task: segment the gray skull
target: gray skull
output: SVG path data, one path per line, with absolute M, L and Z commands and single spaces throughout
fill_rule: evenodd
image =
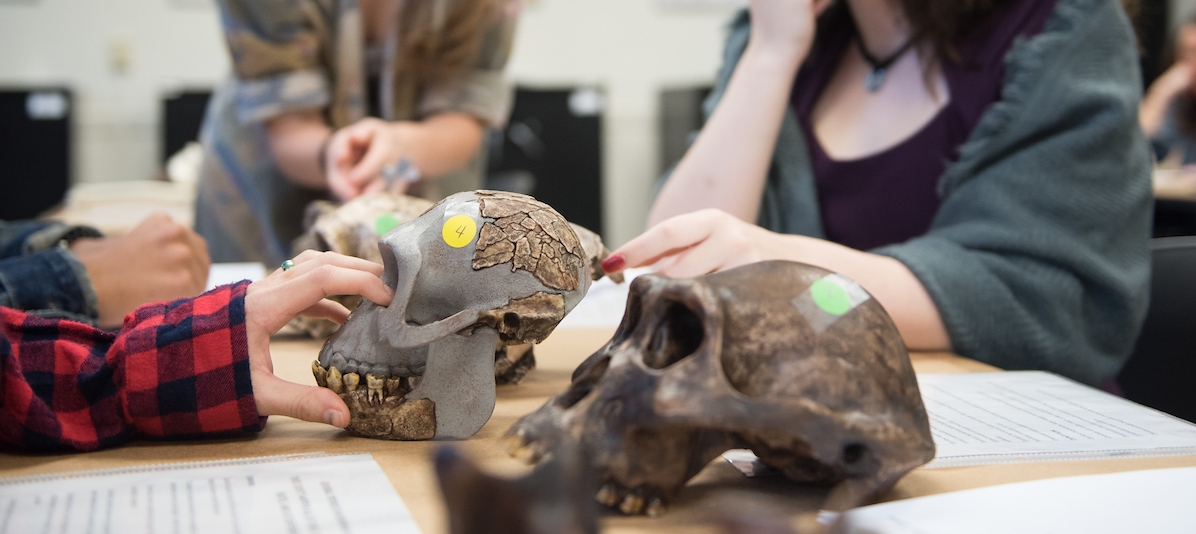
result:
M 883 308 L 852 280 L 809 265 L 779 261 L 754 264 L 693 279 L 670 279 L 650 274 L 633 281 L 623 321 L 612 339 L 575 370 L 571 387 L 513 425 L 508 434 L 513 455 L 535 461 L 570 438 L 582 441 L 603 484 L 597 500 L 629 514 L 658 514 L 686 482 L 715 457 L 730 448 L 750 448 L 766 463 L 796 481 L 835 483 L 824 509 L 841 510 L 859 505 L 894 484 L 904 474 L 934 457 L 928 420 L 903 340 Z
M 527 196 L 493 190 L 453 194 L 412 221 L 390 231 L 378 241 L 384 265 L 383 281 L 396 290 L 394 300 L 387 308 L 365 300 L 338 331 L 326 341 L 313 368 L 318 383 L 341 394 L 351 410 L 350 431 L 364 436 L 397 439 L 463 438 L 473 435 L 490 418 L 495 402 L 495 345 L 501 341 L 511 345 L 542 341 L 584 295 L 590 284 L 590 262 L 570 225 L 551 208 Z

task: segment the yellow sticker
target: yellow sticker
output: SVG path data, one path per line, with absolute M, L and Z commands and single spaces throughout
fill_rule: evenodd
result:
M 473 218 L 467 215 L 455 215 L 447 220 L 442 229 L 442 235 L 445 242 L 450 246 L 456 248 L 460 248 L 469 244 L 473 239 L 476 233 L 476 224 Z

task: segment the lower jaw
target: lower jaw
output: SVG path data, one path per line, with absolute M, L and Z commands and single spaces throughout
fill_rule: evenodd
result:
M 368 438 L 398 440 L 426 440 L 435 437 L 436 424 L 434 403 L 427 399 L 406 399 L 411 387 L 406 379 L 369 376 L 364 379 L 355 373 L 343 375 L 336 368 L 326 369 L 316 361 L 311 365 L 318 384 L 338 394 L 348 407 L 350 414 L 350 422 L 346 429 L 350 433 Z

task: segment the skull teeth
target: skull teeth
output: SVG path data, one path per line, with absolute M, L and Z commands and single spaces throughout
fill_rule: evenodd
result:
M 412 388 L 412 378 L 399 376 L 393 377 L 380 376 L 372 374 L 366 374 L 363 381 L 360 373 L 344 373 L 335 366 L 327 368 L 320 366 L 318 360 L 313 363 L 312 368 L 317 384 L 339 394 L 351 393 L 364 387 L 366 395 L 366 401 L 370 403 L 380 403 L 392 396 L 405 396 Z
M 658 498 L 650 500 L 643 512 L 650 517 L 655 518 L 663 514 L 666 509 L 664 502 Z
M 320 387 L 327 387 L 327 376 L 328 370 L 320 366 L 318 360 L 312 362 L 312 368 L 313 374 L 317 383 Z
M 404 395 L 412 389 L 407 385 L 409 381 L 404 377 L 387 377 L 385 380 L 384 390 L 385 388 L 385 396 L 400 395 Z
M 627 494 L 619 505 L 619 509 L 625 514 L 630 515 L 636 515 L 643 509 L 644 499 L 635 492 Z
M 536 447 L 525 439 L 524 432 L 521 430 L 518 434 L 508 437 L 504 440 L 507 445 L 509 455 L 527 464 L 532 464 L 538 461 L 541 455 Z
M 374 402 L 381 403 L 384 397 L 384 388 L 385 380 L 376 376 L 371 374 L 366 374 L 367 390 L 367 400 L 372 403 Z
M 624 515 L 635 515 L 644 514 L 650 517 L 658 517 L 664 513 L 666 509 L 663 499 L 653 489 L 646 487 L 640 487 L 629 491 L 616 482 L 608 482 L 601 487 L 595 495 L 595 499 L 604 506 L 617 507 Z
M 327 381 L 327 387 L 334 392 L 339 394 L 345 392 L 344 384 L 340 370 L 334 367 L 329 369 L 326 379 Z
M 619 502 L 619 496 L 617 488 L 612 484 L 606 484 L 600 488 L 595 497 L 598 502 L 606 506 L 613 506 Z

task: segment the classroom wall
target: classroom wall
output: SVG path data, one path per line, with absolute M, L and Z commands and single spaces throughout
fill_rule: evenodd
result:
M 1196 13 L 1196 0 L 1169 0 L 1171 26 L 1173 30 L 1182 23 L 1183 19 Z
M 659 92 L 666 87 L 710 84 L 720 63 L 725 24 L 732 11 L 727 2 L 665 2 L 649 0 L 540 0 L 525 8 L 510 68 L 511 75 L 521 84 L 549 87 L 578 84 L 601 86 L 605 91 L 603 164 L 604 196 L 604 234 L 609 244 L 618 245 L 642 232 L 659 166 Z
M 103 2 L 91 0 L 0 0 L 0 85 L 67 85 L 75 90 L 73 170 L 76 182 L 97 182 L 150 179 L 157 175 L 160 99 L 166 92 L 189 86 L 212 88 L 227 70 L 227 60 L 214 6 L 208 0 L 122 0 Z
M 165 93 L 189 87 L 209 88 L 219 83 L 229 67 L 213 0 L 120 0 L 111 3 L 88 0 L 0 0 L 0 85 L 67 85 L 76 89 L 74 170 L 76 182 L 101 182 L 152 178 L 158 173 L 160 100 Z M 612 244 L 619 244 L 641 232 L 658 166 L 658 93 L 664 87 L 709 84 L 718 65 L 724 24 L 737 0 L 538 0 L 526 5 L 509 71 L 515 82 L 540 87 L 591 85 L 603 87 L 607 98 L 604 113 L 604 233 Z

